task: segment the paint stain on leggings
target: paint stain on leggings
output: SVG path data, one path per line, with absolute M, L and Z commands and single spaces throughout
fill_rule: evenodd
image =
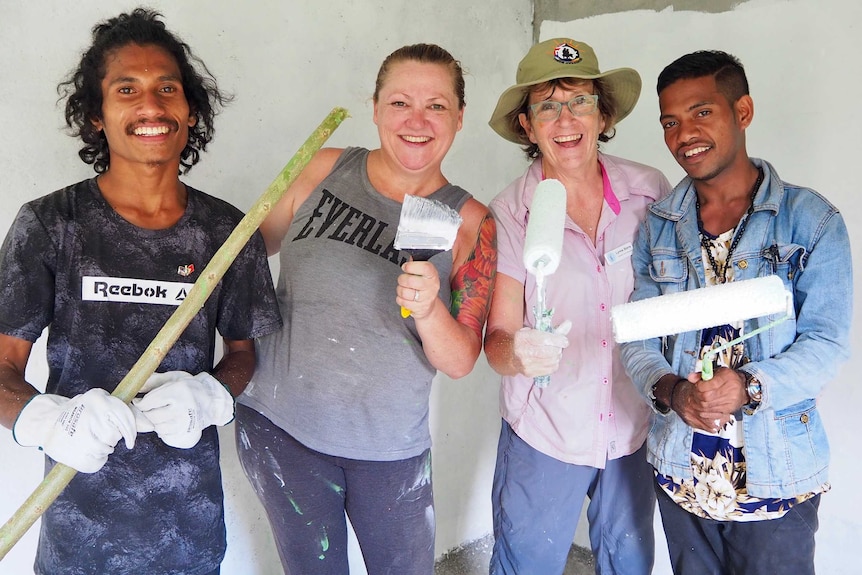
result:
M 288 500 L 292 506 L 295 512 L 299 515 L 303 515 L 303 513 L 301 509 L 292 496 L 288 496 Z
M 396 501 L 417 501 L 422 497 L 421 493 L 421 489 L 431 484 L 431 458 L 429 452 L 417 473 L 412 485 L 403 484 Z
M 344 488 L 341 486 L 331 481 L 325 480 L 326 485 L 336 493 L 343 496 L 344 492 Z
M 329 547 L 329 540 L 325 528 L 322 528 L 322 534 L 321 538 L 319 542 L 321 547 L 321 554 L 317 557 L 321 560 L 324 560 L 326 556 L 326 552 L 328 551 Z

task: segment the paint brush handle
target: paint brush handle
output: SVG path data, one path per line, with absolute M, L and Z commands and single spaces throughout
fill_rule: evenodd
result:
M 410 261 L 428 261 L 430 258 L 444 250 L 430 249 L 403 249 L 401 250 L 408 254 Z M 411 316 L 412 311 L 402 306 L 400 307 L 401 317 L 405 319 Z

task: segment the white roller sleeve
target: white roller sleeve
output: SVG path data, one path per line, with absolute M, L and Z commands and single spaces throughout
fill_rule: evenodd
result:
M 566 212 L 566 190 L 562 183 L 555 179 L 545 179 L 537 185 L 530 207 L 523 254 L 523 263 L 528 271 L 535 276 L 539 270 L 544 275 L 552 274 L 558 267 L 561 258 Z
M 698 330 L 778 313 L 790 315 L 792 308 L 792 294 L 785 289 L 779 276 L 772 275 L 655 297 L 615 306 L 610 310 L 615 340 L 619 343 L 641 340 Z

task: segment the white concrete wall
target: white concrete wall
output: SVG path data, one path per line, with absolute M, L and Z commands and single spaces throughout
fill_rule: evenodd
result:
M 501 92 L 512 83 L 517 63 L 529 46 L 532 33 L 528 0 L 392 2 L 381 0 L 332 0 L 326 3 L 267 0 L 239 4 L 223 0 L 150 1 L 208 65 L 224 87 L 238 97 L 218 120 L 216 140 L 186 181 L 247 209 L 328 111 L 336 105 L 348 108 L 352 115 L 332 137 L 330 145 L 376 145 L 369 98 L 379 62 L 400 45 L 422 41 L 439 42 L 461 60 L 468 72 L 466 122 L 443 168 L 450 178 L 486 202 L 526 167 L 516 147 L 500 139 L 485 124 Z M 849 226 L 857 260 L 862 252 L 859 237 L 862 212 L 854 202 L 851 179 L 862 131 L 854 96 L 860 89 L 858 25 L 862 11 L 853 0 L 830 0 L 828 14 L 817 0 L 759 0 L 724 14 L 634 12 L 542 25 L 541 36 L 571 35 L 595 46 L 603 67 L 632 66 L 641 71 L 645 86 L 641 102 L 605 150 L 661 167 L 673 182 L 682 175 L 662 143 L 653 83 L 661 67 L 682 53 L 701 48 L 721 48 L 739 54 L 749 71 L 757 115 L 749 133 L 749 151 L 772 161 L 785 179 L 817 188 L 841 208 Z M 62 112 L 56 105 L 55 86 L 76 63 L 94 22 L 135 6 L 130 2 L 0 0 L 0 179 L 0 236 L 4 235 L 19 204 L 91 175 L 93 171 L 77 159 L 77 142 L 62 133 Z M 489 493 L 498 425 L 496 378 L 481 358 L 472 375 L 455 382 L 440 376 L 432 394 L 432 424 L 439 553 L 490 532 Z M 817 560 L 819 572 L 841 575 L 857 572 L 855 543 L 862 537 L 862 521 L 855 515 L 862 506 L 852 478 L 859 468 L 851 440 L 862 393 L 849 382 L 855 361 L 862 357 L 857 335 L 851 361 L 821 398 L 833 445 L 832 492 L 823 498 Z M 222 433 L 230 547 L 222 569 L 225 575 L 274 575 L 281 572 L 263 512 L 239 469 L 230 426 Z M 41 455 L 15 445 L 8 431 L 0 442 L 0 523 L 9 518 L 41 479 Z M 0 575 L 30 574 L 37 530 L 35 525 L 0 564 Z M 36 344 L 27 377 L 37 385 L 44 385 L 45 369 L 42 340 Z M 670 574 L 661 534 L 656 574 Z M 354 546 L 353 573 L 364 573 Z
M 720 49 L 738 55 L 746 68 L 755 105 L 755 118 L 747 133 L 748 154 L 770 160 L 784 180 L 814 188 L 840 208 L 849 228 L 857 277 L 862 265 L 862 206 L 857 185 L 859 156 L 862 151 L 862 118 L 856 101 L 861 87 L 858 58 L 862 48 L 858 27 L 862 19 L 862 5 L 852 0 L 757 0 L 739 5 L 734 11 L 720 14 L 665 10 L 661 12 L 639 11 L 606 15 L 570 22 L 544 22 L 539 39 L 568 36 L 585 41 L 595 48 L 603 69 L 630 65 L 641 73 L 645 85 L 636 110 L 619 127 L 617 135 L 604 150 L 659 167 L 674 184 L 684 175 L 665 147 L 658 119 L 658 99 L 655 92 L 656 79 L 663 67 L 682 54 L 701 49 Z M 862 538 L 862 495 L 856 486 L 859 470 L 857 431 L 862 392 L 855 382 L 862 353 L 862 339 L 857 331 L 853 337 L 852 357 L 836 380 L 828 385 L 820 400 L 832 447 L 831 491 L 822 497 L 816 559 L 818 572 L 833 575 L 860 573 L 858 543 Z M 655 574 L 671 574 L 660 523 L 656 520 L 659 547 Z M 858 327 L 861 291 L 857 278 L 854 322 Z M 581 528 L 575 542 L 586 545 L 586 530 Z

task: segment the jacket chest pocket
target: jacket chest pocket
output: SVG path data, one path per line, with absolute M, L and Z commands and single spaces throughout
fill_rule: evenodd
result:
M 779 276 L 786 285 L 790 286 L 795 279 L 797 274 L 803 272 L 807 255 L 805 247 L 797 244 L 773 244 L 763 250 L 762 254 L 768 265 L 767 268 L 768 272 Z
M 688 282 L 689 272 L 686 259 L 678 256 L 660 255 L 654 255 L 649 269 L 651 278 L 658 284 L 662 294 L 674 293 L 684 291 Z

